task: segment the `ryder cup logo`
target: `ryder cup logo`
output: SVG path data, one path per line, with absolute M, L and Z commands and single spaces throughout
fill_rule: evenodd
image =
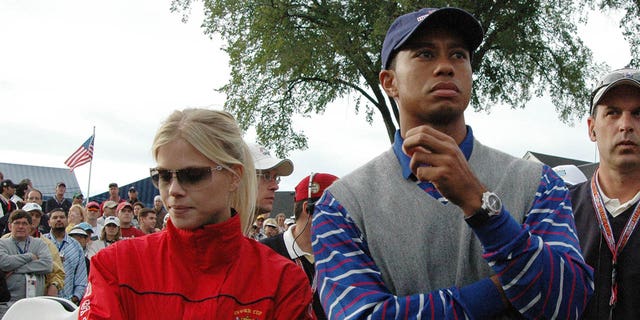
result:
M 427 17 L 436 10 L 434 9 L 431 9 L 427 10 L 425 14 L 418 17 L 417 18 L 416 20 L 419 22 L 423 20 Z

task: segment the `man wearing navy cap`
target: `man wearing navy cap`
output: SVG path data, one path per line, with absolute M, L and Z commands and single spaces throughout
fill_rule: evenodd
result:
M 283 256 L 293 261 L 304 270 L 314 293 L 313 308 L 317 319 L 327 319 L 321 305 L 314 279 L 315 278 L 314 257 L 312 253 L 311 234 L 311 228 L 310 221 L 314 204 L 320 197 L 326 188 L 339 178 L 327 173 L 312 173 L 299 182 L 295 189 L 294 207 L 295 223 L 284 232 L 273 237 L 267 238 L 260 242 L 270 247 Z
M 603 77 L 593 92 L 589 116 L 587 120 L 589 139 L 597 144 L 600 162 L 599 167 L 589 180 L 571 188 L 571 200 L 575 216 L 577 231 L 586 262 L 594 268 L 595 292 L 586 309 L 582 319 L 640 319 L 640 309 L 636 304 L 640 296 L 640 236 L 638 223 L 640 219 L 640 70 L 625 68 L 612 71 Z
M 479 22 L 467 12 L 456 8 L 424 9 L 401 16 L 389 28 L 382 47 L 382 70 L 379 75 L 380 84 L 390 98 L 394 100 L 400 112 L 399 125 L 392 148 L 333 184 L 316 204 L 312 229 L 313 247 L 320 298 L 328 318 L 463 319 L 521 318 L 576 319 L 582 311 L 592 291 L 592 270 L 583 260 L 575 231 L 568 191 L 562 180 L 547 166 L 513 157 L 483 145 L 475 139 L 471 127 L 466 124 L 464 114 L 471 97 L 472 85 L 471 59 L 473 51 L 482 43 L 483 31 Z

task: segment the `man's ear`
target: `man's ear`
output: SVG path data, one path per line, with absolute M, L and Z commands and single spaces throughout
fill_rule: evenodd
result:
M 397 89 L 396 84 L 395 71 L 393 70 L 382 70 L 379 74 L 379 80 L 381 85 L 383 89 L 387 94 L 389 96 L 393 98 L 397 97 Z
M 596 142 L 597 141 L 596 137 L 595 126 L 595 119 L 592 117 L 594 116 L 589 116 L 587 120 L 588 128 L 588 133 L 589 137 L 592 142 Z

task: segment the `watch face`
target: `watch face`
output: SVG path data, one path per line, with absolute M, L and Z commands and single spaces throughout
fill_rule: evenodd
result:
M 486 198 L 486 202 L 487 208 L 491 211 L 496 214 L 500 212 L 502 206 L 500 198 L 495 194 L 493 193 L 489 193 Z

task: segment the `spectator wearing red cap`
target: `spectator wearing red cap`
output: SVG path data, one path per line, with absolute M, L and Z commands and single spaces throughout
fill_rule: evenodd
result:
M 117 216 L 120 221 L 120 229 L 122 234 L 122 238 L 125 239 L 129 238 L 140 237 L 146 235 L 141 230 L 133 226 L 132 222 L 133 220 L 133 206 L 128 202 L 122 202 L 118 204 L 116 210 Z
M 87 215 L 86 213 L 85 221 L 92 227 L 91 240 L 96 241 L 99 237 L 102 227 L 98 225 L 98 220 L 100 217 L 100 206 L 96 201 L 91 201 L 86 205 L 86 209 Z
M 283 256 L 293 261 L 305 270 L 310 286 L 314 283 L 315 270 L 314 265 L 314 257 L 312 252 L 311 235 L 311 216 L 313 212 L 314 203 L 318 200 L 326 188 L 339 178 L 327 173 L 312 173 L 297 184 L 295 188 L 295 201 L 294 206 L 295 224 L 288 228 L 285 232 L 273 237 L 262 240 L 261 242 L 270 247 Z M 317 319 L 327 319 L 321 305 L 318 294 L 314 289 L 313 309 Z

